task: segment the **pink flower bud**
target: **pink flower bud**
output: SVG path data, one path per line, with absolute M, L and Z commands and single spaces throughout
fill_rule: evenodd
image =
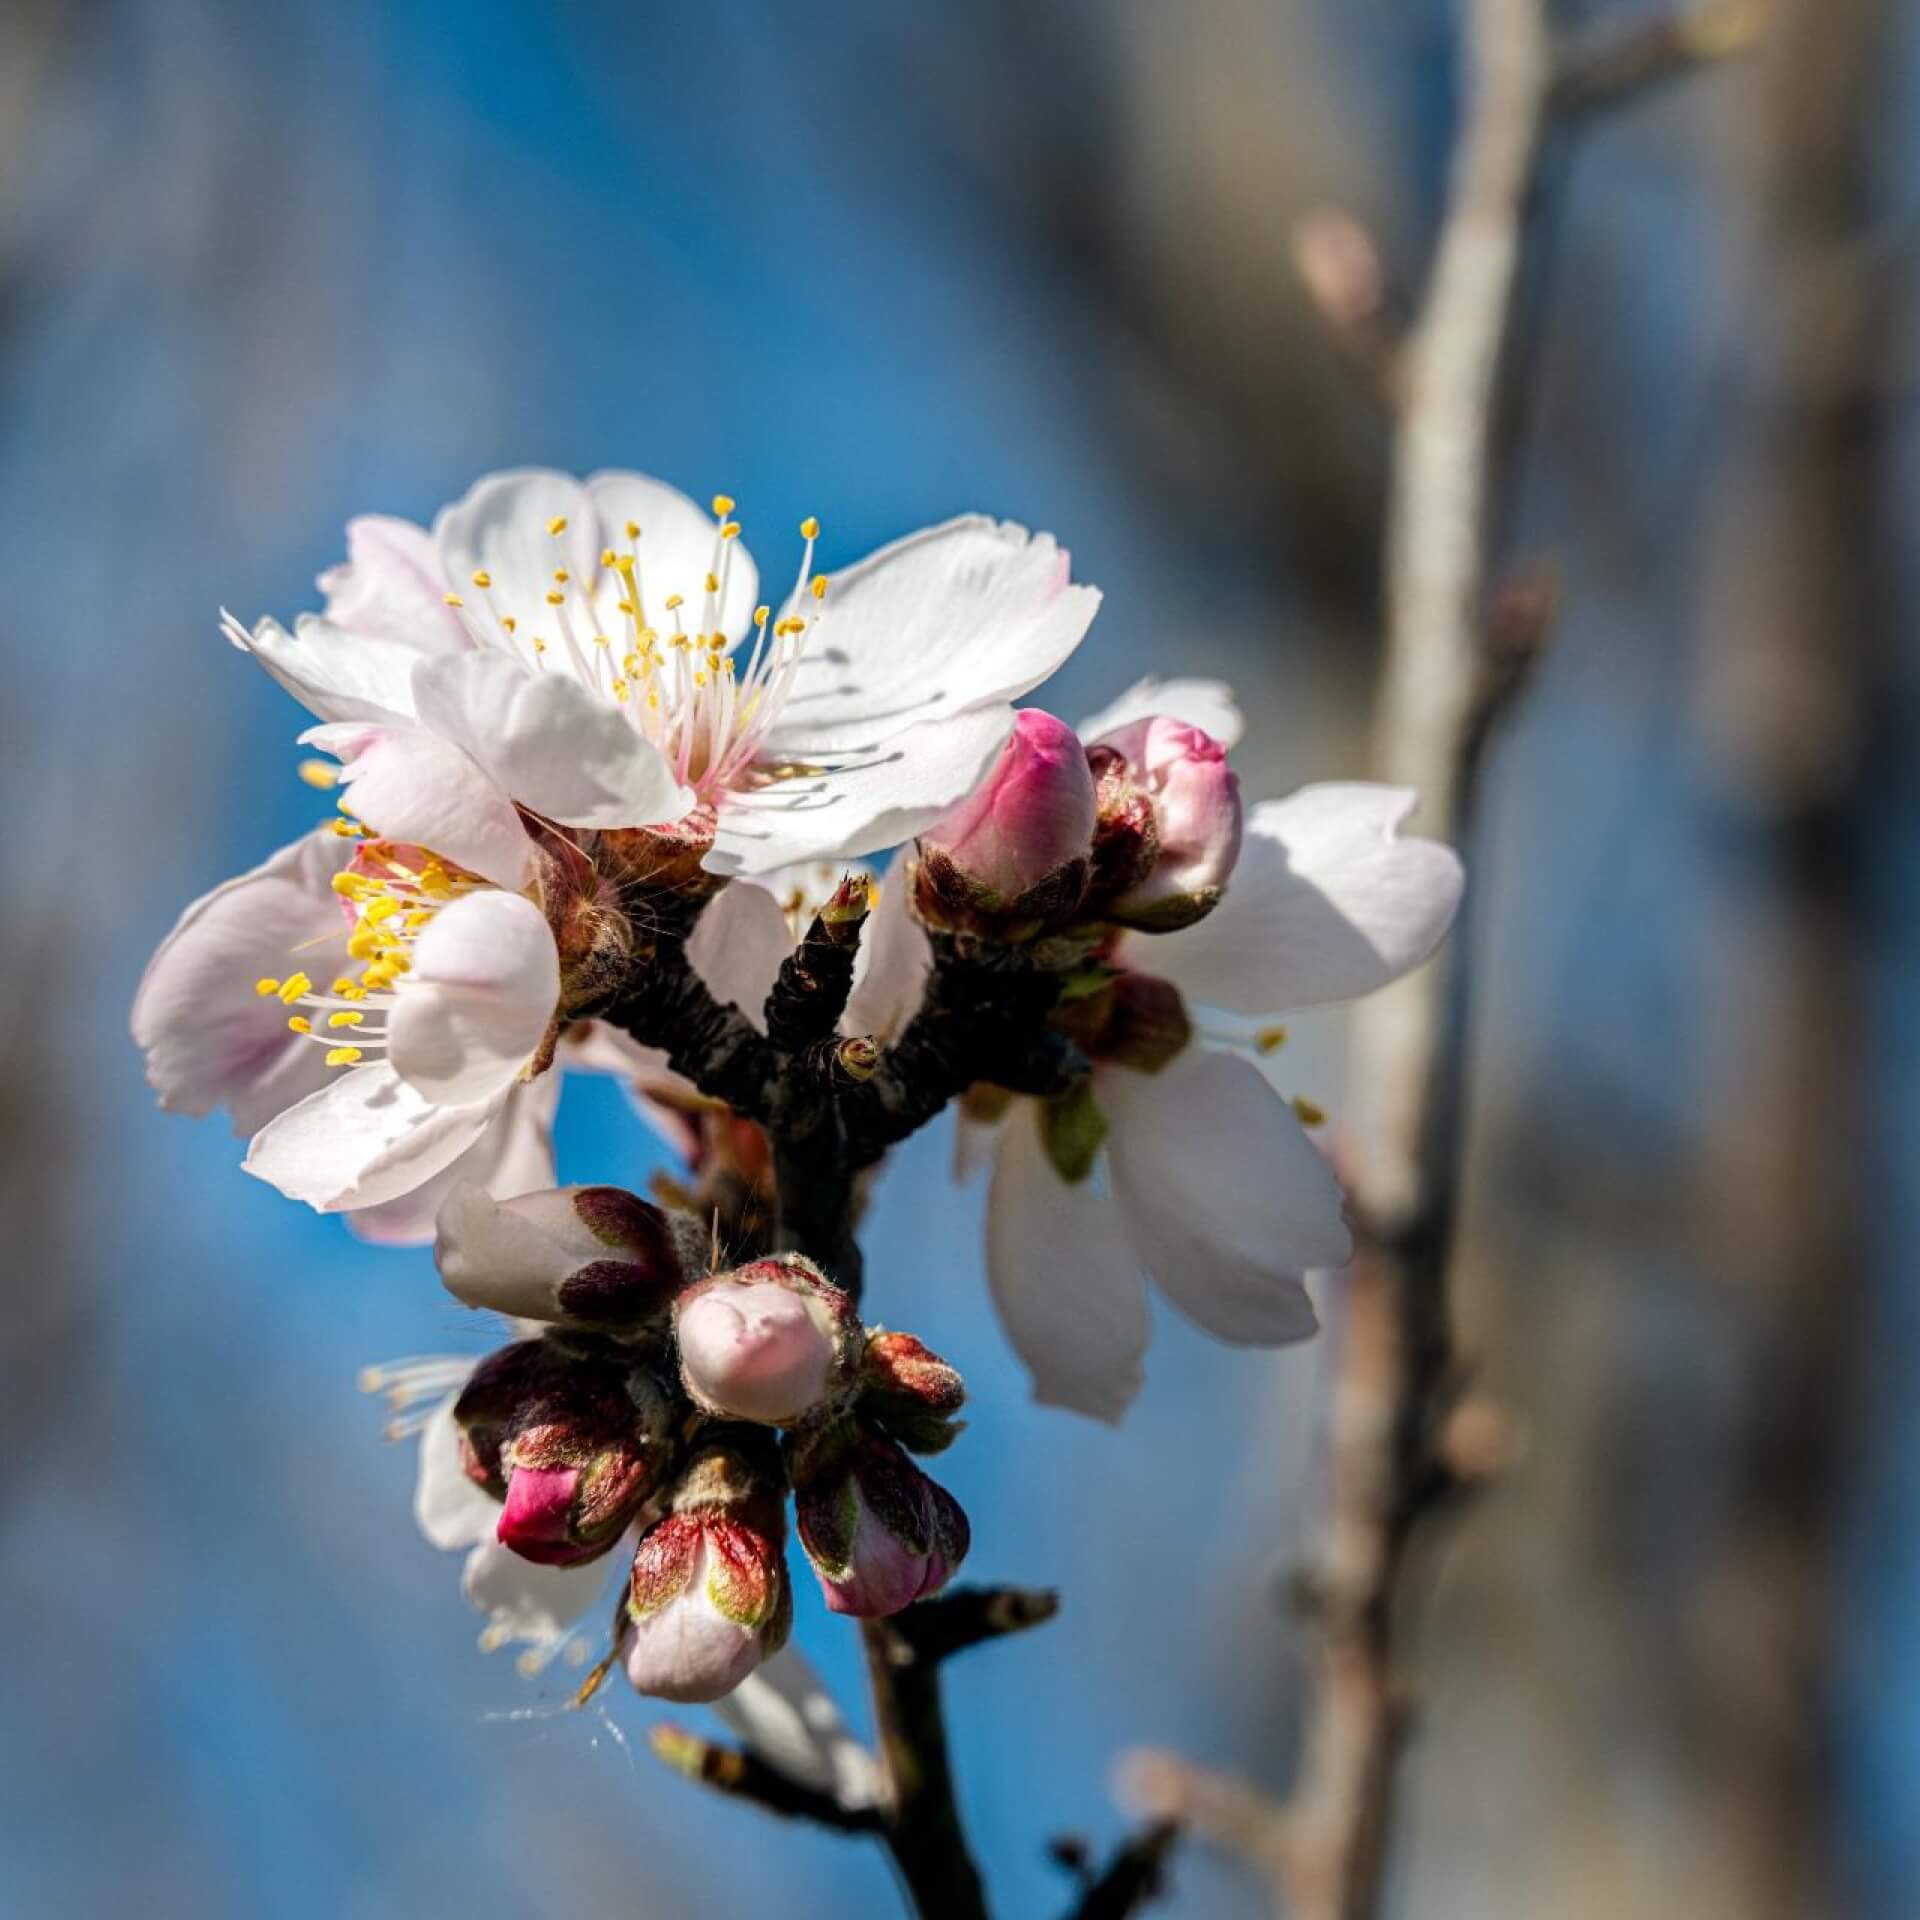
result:
M 582 1355 L 536 1339 L 502 1349 L 478 1366 L 454 1406 L 468 1477 L 505 1502 L 496 1537 L 520 1556 L 541 1564 L 568 1565 L 590 1560 L 610 1548 L 659 1485 L 674 1452 L 674 1410 L 666 1393 L 645 1368 Z
M 438 1220 L 435 1255 L 444 1285 L 466 1304 L 516 1317 L 608 1329 L 632 1327 L 665 1313 L 685 1277 L 671 1223 L 661 1209 L 623 1190 L 603 1185 L 549 1189 L 498 1202 L 477 1184 L 463 1183 L 448 1197 Z
M 1082 745 L 1070 727 L 1038 709 L 1022 710 L 995 766 L 978 789 L 919 837 L 920 867 L 915 900 L 923 918 L 938 926 L 990 914 L 1055 921 L 1070 915 L 1085 893 L 1096 814 L 1094 783 Z
M 939 1592 L 962 1562 L 970 1544 L 970 1527 L 957 1501 L 919 1470 L 892 1440 L 847 1426 L 798 1468 L 795 1503 L 798 1532 L 830 1610 L 860 1617 L 883 1617 Z
M 674 1306 L 683 1384 L 695 1403 L 710 1414 L 781 1427 L 801 1420 L 845 1386 L 858 1357 L 860 1327 L 850 1299 L 805 1259 L 791 1255 L 755 1262 L 741 1269 L 710 1276 L 683 1291 Z
M 785 1642 L 791 1623 L 791 1594 L 784 1567 L 784 1509 L 772 1478 L 774 1467 L 723 1440 L 710 1443 L 691 1463 L 674 1497 L 674 1511 L 646 1532 L 632 1566 L 623 1652 L 628 1678 L 640 1693 L 679 1702 L 704 1702 L 724 1697 Z
M 1102 800 L 1112 793 L 1105 811 L 1116 811 L 1134 795 L 1144 794 L 1153 806 L 1152 862 L 1142 874 L 1120 876 L 1116 897 L 1101 908 L 1108 918 L 1153 931 L 1166 931 L 1195 922 L 1216 904 L 1238 859 L 1243 823 L 1237 776 L 1226 765 L 1226 748 L 1203 731 L 1171 717 L 1157 716 L 1130 724 L 1096 743 L 1091 753 L 1102 772 Z M 1114 781 L 1111 756 L 1118 756 L 1125 780 Z

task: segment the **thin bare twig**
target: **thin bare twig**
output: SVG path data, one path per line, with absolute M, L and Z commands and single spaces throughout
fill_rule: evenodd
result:
M 1571 40 L 1556 55 L 1549 97 L 1550 109 L 1560 118 L 1621 106 L 1705 64 L 1751 48 L 1760 40 L 1771 10 L 1767 0 L 1695 0 L 1664 15 L 1624 23 L 1606 22 Z
M 723 1743 L 710 1741 L 671 1722 L 652 1728 L 648 1738 L 654 1754 L 678 1773 L 724 1796 L 749 1801 L 781 1817 L 803 1819 L 838 1832 L 877 1833 L 883 1821 L 874 1807 L 846 1807 L 829 1793 L 802 1785 L 751 1752 Z
M 1164 1891 L 1165 1863 L 1181 1833 L 1177 1821 L 1156 1819 L 1122 1845 L 1099 1876 L 1089 1882 L 1067 1920 L 1123 1920 L 1142 1909 Z

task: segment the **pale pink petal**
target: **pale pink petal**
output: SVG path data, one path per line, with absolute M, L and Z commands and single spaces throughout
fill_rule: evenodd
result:
M 238 1134 L 252 1134 L 276 1113 L 313 1090 L 325 1075 L 322 1050 L 288 1029 L 289 1011 L 276 996 L 255 993 L 257 980 L 289 976 L 311 955 L 312 942 L 343 934 L 338 900 L 329 883 L 351 856 L 354 844 L 323 828 L 280 850 L 258 868 L 227 882 L 189 906 L 148 963 L 131 1011 L 134 1043 L 147 1051 L 147 1076 L 166 1110 L 199 1115 L 225 1104 Z
M 1193 1001 L 1256 1017 L 1350 999 L 1373 991 L 1425 961 L 1445 935 L 1460 900 L 1464 872 L 1453 850 L 1435 841 L 1400 837 L 1398 829 L 1415 808 L 1416 796 L 1406 789 L 1358 783 L 1314 786 L 1253 808 L 1224 900 L 1207 918 L 1175 934 L 1128 936 L 1122 949 L 1126 964 L 1169 980 Z
M 740 537 L 722 544 L 717 539 L 718 522 L 686 495 L 662 481 L 633 472 L 607 471 L 591 475 L 585 485 L 596 509 L 602 543 L 617 553 L 635 552 L 650 617 L 655 617 L 670 593 L 684 597 L 691 621 L 703 604 L 705 579 L 718 558 L 724 586 L 719 599 L 718 629 L 737 642 L 749 626 L 759 591 L 757 568 Z M 596 600 L 606 632 L 619 634 L 624 621 L 616 603 L 624 596 L 623 577 L 610 570 L 603 574 Z M 628 523 L 641 528 L 637 542 L 626 533 Z
M 749 880 L 727 884 L 703 909 L 685 948 L 695 969 L 718 1000 L 736 1005 L 758 1028 L 764 1029 L 763 1006 L 780 967 L 793 951 L 794 935 L 772 890 Z
M 909 910 L 910 876 L 907 855 L 897 857 L 880 883 L 878 900 L 864 927 L 853 987 L 840 1028 L 849 1035 L 864 1035 L 886 1042 L 896 1038 L 920 1006 L 931 965 L 931 951 L 926 934 Z
M 1230 749 L 1244 734 L 1244 718 L 1236 703 L 1232 688 L 1223 682 L 1193 678 L 1159 679 L 1150 675 L 1137 682 L 1114 701 L 1080 723 L 1076 731 L 1090 743 L 1137 721 L 1163 715 L 1196 727 Z
M 1138 1253 L 1129 1245 L 1117 1207 L 1090 1182 L 1062 1182 L 1042 1148 L 1036 1101 L 1020 1100 L 1006 1122 L 994 1159 L 988 1203 L 987 1258 L 991 1296 L 1008 1337 L 1031 1374 L 1035 1399 L 1111 1422 L 1117 1421 L 1140 1391 L 1149 1327 Z
M 457 1393 L 436 1409 L 421 1429 L 414 1506 L 415 1520 L 429 1543 L 445 1551 L 466 1548 L 493 1537 L 501 1505 L 471 1480 L 464 1471 L 460 1431 L 452 1416 Z
M 325 1212 L 378 1205 L 411 1191 L 451 1164 L 486 1132 L 498 1112 L 498 1101 L 463 1107 L 437 1106 L 406 1085 L 386 1062 L 374 1062 L 335 1074 L 328 1084 L 276 1117 L 252 1141 L 244 1167 L 285 1194 Z
M 420 652 L 470 650 L 476 643 L 457 611 L 446 603 L 449 587 L 432 534 L 401 518 L 369 515 L 350 520 L 347 527 L 348 559 L 320 575 L 317 584 L 327 597 L 326 618 L 341 630 Z
M 843 1808 L 873 1806 L 879 1794 L 879 1772 L 872 1753 L 854 1736 L 816 1669 L 796 1647 L 788 1645 L 768 1658 L 731 1693 L 713 1704 L 717 1714 L 760 1758 L 786 1778 L 811 1789 L 831 1794 Z
M 467 895 L 439 911 L 414 942 L 410 968 L 396 994 L 387 1025 L 389 1059 L 400 1077 L 424 1097 L 452 1107 L 504 1097 L 546 1037 L 559 1003 L 559 959 L 545 915 L 526 898 L 502 891 L 483 891 Z
M 261 619 L 250 632 L 229 615 L 223 617 L 223 629 L 232 644 L 256 658 L 278 683 L 323 722 L 404 720 L 412 711 L 411 672 L 418 651 L 384 640 L 347 631 L 314 615 L 301 615 L 291 636 L 274 619 Z
M 556 471 L 522 468 L 485 476 L 459 501 L 442 510 L 433 529 L 441 564 L 452 587 L 466 598 L 478 624 L 506 615 L 517 619 L 519 645 L 543 632 L 551 648 L 560 649 L 560 628 L 546 602 L 556 570 L 565 570 L 573 581 L 589 587 L 598 572 L 601 543 L 590 495 L 576 478 Z M 584 621 L 586 611 L 575 596 L 570 617 Z M 474 578 L 483 572 L 491 584 L 482 590 Z M 581 645 L 591 645 L 590 635 L 580 634 Z
M 1245 1058 L 1192 1047 L 1155 1075 L 1112 1066 L 1095 1072 L 1095 1095 L 1108 1124 L 1107 1151 L 1113 1190 L 1129 1243 L 1173 1303 L 1208 1332 L 1233 1344 L 1283 1344 L 1310 1336 L 1316 1321 L 1300 1278 L 1307 1270 L 1342 1265 L 1352 1252 L 1338 1182 L 1287 1104 Z
M 556 1642 L 609 1596 L 611 1567 L 623 1558 L 618 1546 L 610 1556 L 570 1567 L 531 1563 L 491 1537 L 474 1548 L 463 1570 L 463 1589 L 470 1602 L 489 1616 L 489 1634 L 504 1640 L 527 1641 L 544 1650 Z
M 661 753 L 638 733 L 621 707 L 563 671 L 538 672 L 495 650 L 423 659 L 415 669 L 414 692 L 420 723 L 462 749 L 504 792 L 534 812 L 565 825 L 600 828 L 643 825 L 676 820 L 694 804 L 694 794 L 679 784 Z
M 516 890 L 529 882 L 534 870 L 533 846 L 509 798 L 460 748 L 417 725 L 349 722 L 309 729 L 300 739 L 340 759 L 346 800 L 355 816 L 383 838 L 419 845 L 500 886 Z
M 731 792 L 722 797 L 715 847 L 704 862 L 711 872 L 754 875 L 802 862 L 848 858 L 898 844 L 928 826 L 983 778 L 1015 723 L 1012 707 L 992 704 L 889 737 L 868 756 L 818 773 L 801 773 L 750 792 Z
M 768 739 L 772 758 L 868 753 L 910 727 L 985 705 L 1010 702 L 1045 680 L 1079 645 L 1100 603 L 1097 590 L 1069 583 L 1067 558 L 1049 535 L 971 515 L 899 540 L 831 578 L 818 625 L 809 638 L 789 697 Z

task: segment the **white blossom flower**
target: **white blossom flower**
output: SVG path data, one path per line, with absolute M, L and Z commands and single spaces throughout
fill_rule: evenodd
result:
M 237 1132 L 252 1138 L 247 1168 L 323 1210 L 345 1208 L 355 1229 L 375 1241 L 412 1242 L 430 1238 L 437 1207 L 456 1182 L 469 1179 L 502 1197 L 553 1183 L 550 1133 L 558 1080 L 522 1079 L 553 1018 L 558 976 L 553 938 L 540 909 L 418 849 L 366 841 L 321 827 L 190 906 L 149 963 L 133 1006 L 132 1031 L 164 1108 L 198 1115 L 226 1106 Z
M 893 543 L 829 581 L 812 570 L 817 523 L 808 519 L 796 583 L 778 613 L 765 604 L 729 498 L 716 497 L 713 518 L 671 487 L 635 473 L 603 473 L 586 480 L 529 469 L 485 477 L 428 531 L 391 518 L 352 523 L 347 564 L 322 576 L 327 615 L 226 630 L 325 723 L 308 737 L 344 757 L 354 810 L 384 836 L 422 844 L 513 889 L 514 803 L 565 827 L 615 829 L 671 824 L 701 808 L 713 818 L 712 871 L 753 874 L 801 860 L 849 856 L 903 841 L 976 783 L 1014 723 L 1011 701 L 1046 678 L 1083 638 L 1100 596 L 1068 582 L 1066 557 L 1049 537 L 979 517 L 962 518 Z
M 1138 1392 L 1149 1330 L 1143 1272 L 1188 1319 L 1230 1344 L 1281 1344 L 1308 1337 L 1316 1322 L 1301 1279 L 1308 1270 L 1343 1265 L 1351 1250 L 1338 1183 L 1298 1116 L 1257 1064 L 1279 1015 L 1369 994 L 1428 958 L 1452 922 L 1463 874 L 1450 848 L 1398 834 L 1416 802 L 1412 792 L 1371 784 L 1317 785 L 1252 808 L 1223 899 L 1204 919 L 1172 933 L 1123 932 L 1101 958 L 1151 994 L 1178 991 L 1172 1056 L 1156 1064 L 1095 1057 L 1090 1086 L 1070 1111 L 1015 1099 L 989 1127 L 961 1118 L 961 1172 L 991 1154 L 987 1267 L 996 1308 L 1041 1400 L 1114 1421 Z M 1232 745 L 1241 731 L 1229 690 L 1212 682 L 1143 683 L 1079 730 L 1091 742 L 1162 713 Z

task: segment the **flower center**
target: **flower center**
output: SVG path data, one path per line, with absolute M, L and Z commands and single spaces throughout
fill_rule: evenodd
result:
M 827 578 L 811 571 L 819 523 L 811 516 L 800 525 L 805 550 L 786 611 L 776 620 L 766 604 L 755 609 L 753 644 L 744 671 L 721 620 L 741 528 L 729 495 L 712 500 L 716 521 L 708 568 L 698 581 L 654 578 L 644 559 L 644 529 L 637 521 L 624 523 L 625 546 L 604 549 L 591 579 L 577 578 L 565 565 L 556 565 L 538 602 L 514 605 L 486 569 L 471 575 L 471 587 L 445 595 L 478 644 L 502 651 L 536 671 L 564 671 L 625 712 L 639 734 L 662 752 L 682 784 L 691 786 L 704 804 L 743 780 L 785 702 L 826 592 Z M 547 534 L 558 542 L 569 522 L 558 516 L 547 523 Z
M 345 908 L 343 933 L 324 940 L 342 939 L 348 963 L 360 963 L 358 974 L 342 970 L 323 992 L 305 970 L 255 981 L 256 994 L 276 996 L 290 1009 L 289 1030 L 326 1047 L 329 1067 L 349 1067 L 386 1048 L 386 1020 L 411 961 L 414 944 L 442 906 L 491 884 L 420 847 L 370 839 L 357 848 L 352 863 L 330 882 Z M 362 832 L 346 821 L 336 823 L 336 831 Z

